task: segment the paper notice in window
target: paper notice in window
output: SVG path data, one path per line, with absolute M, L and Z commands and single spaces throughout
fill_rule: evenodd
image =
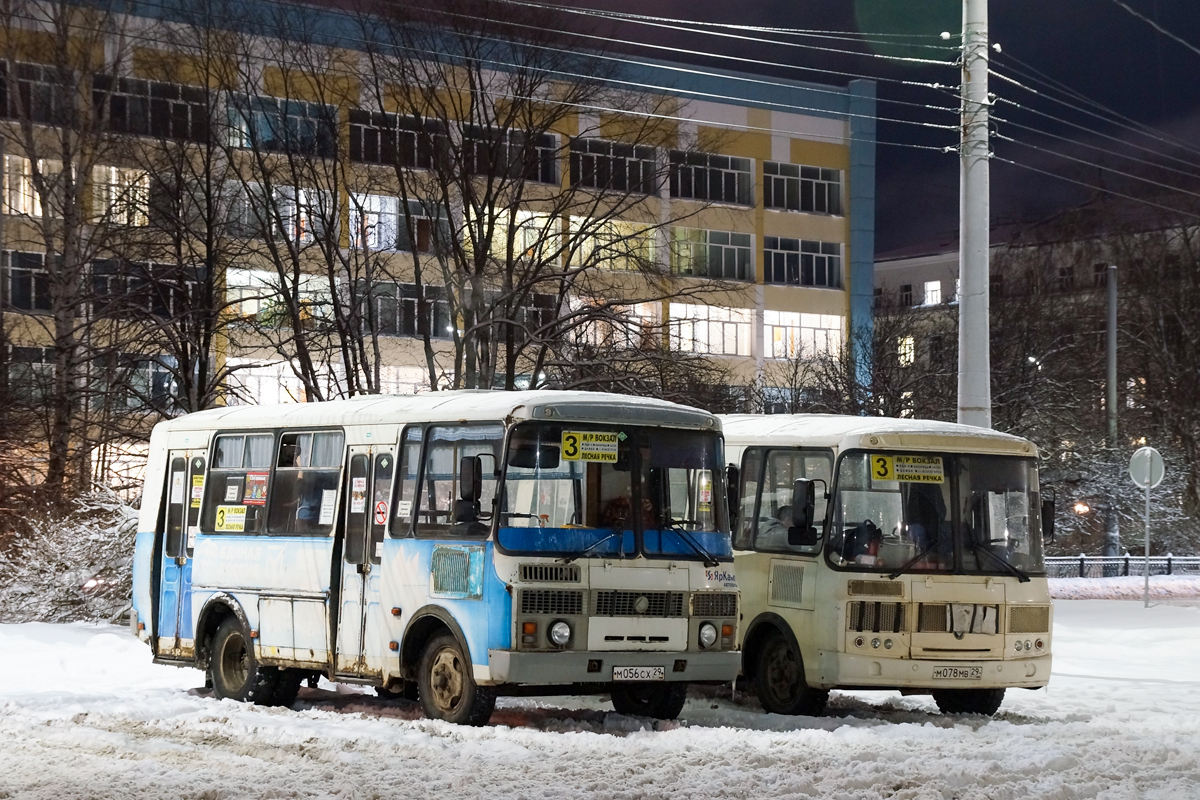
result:
M 353 477 L 352 481 L 351 504 L 350 513 L 364 513 L 366 502 L 366 487 L 367 481 L 365 477 Z
M 562 445 L 561 456 L 563 460 L 576 461 L 608 462 L 615 463 L 618 459 L 619 442 L 623 435 L 618 433 L 587 431 L 563 431 L 562 436 Z
M 227 532 L 240 532 L 245 530 L 246 507 L 242 505 L 233 506 L 221 505 L 217 507 L 214 526 L 216 531 Z
M 318 524 L 323 526 L 333 524 L 336 502 L 336 497 L 337 493 L 335 489 L 322 490 L 322 496 L 319 514 Z
M 410 517 L 412 509 L 412 502 L 407 500 L 402 500 L 397 503 L 397 512 L 396 514 L 397 518 L 406 519 Z
M 175 472 L 172 474 L 170 494 L 170 504 L 175 505 L 182 504 L 184 500 L 184 472 Z
M 192 475 L 191 499 L 190 508 L 200 508 L 203 496 L 204 478 L 202 475 Z

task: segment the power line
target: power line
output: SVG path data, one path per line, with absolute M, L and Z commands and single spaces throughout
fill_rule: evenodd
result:
M 675 25 L 696 26 L 685 29 L 689 32 L 716 35 L 720 34 L 702 29 L 713 28 L 761 33 L 773 33 L 805 38 L 810 38 L 883 44 L 895 44 L 882 37 L 889 34 L 873 34 L 869 35 L 853 32 L 742 25 L 647 15 L 591 8 L 569 8 L 541 3 L 518 0 L 499 0 L 506 4 L 603 18 L 659 27 L 671 27 Z M 956 52 L 961 49 L 951 45 L 940 45 L 908 43 L 904 46 Z M 928 60 L 884 55 L 877 56 L 893 60 L 918 61 L 926 63 L 946 63 Z M 924 36 L 916 35 L 892 34 L 892 36 L 916 39 L 940 37 L 934 34 Z M 787 43 L 768 39 L 751 39 L 755 40 L 787 45 Z M 874 55 L 851 51 L 836 51 L 859 55 Z
M 1160 24 L 1137 11 L 1120 0 L 1110 0 L 1116 5 L 1135 17 L 1149 25 L 1161 34 L 1182 45 L 1198 55 L 1200 55 L 1200 48 L 1183 39 L 1175 34 L 1164 28 Z
M 1098 164 L 1063 153 L 1020 141 L 1000 134 L 996 134 L 997 138 L 1031 149 L 1114 174 L 1161 188 L 1200 199 L 1200 193 L 1167 184 L 1120 170 Z
M 670 114 L 662 114 L 576 102 L 558 101 L 541 97 L 530 97 L 492 91 L 490 93 L 499 98 L 566 106 L 591 111 L 719 127 L 733 127 L 744 130 L 777 135 L 794 136 L 834 142 L 863 142 L 886 146 L 904 147 L 947 153 L 955 148 L 836 135 L 829 135 L 745 124 L 731 125 L 725 121 L 709 120 Z M 139 33 L 127 33 L 128 38 L 161 45 L 178 47 L 179 42 Z M 447 57 L 452 54 L 397 45 L 388 45 L 400 49 L 433 56 Z M 954 126 L 903 120 L 895 121 L 919 126 L 952 130 Z M 522 65 L 488 59 L 476 59 L 482 64 L 504 67 L 521 67 Z M 799 111 L 816 111 L 828 113 L 823 109 L 787 104 L 771 104 Z M 727 99 L 740 104 L 748 102 L 743 98 L 729 95 L 708 94 L 709 97 Z M 332 69 L 329 73 L 349 77 L 358 77 L 354 72 Z M 877 116 L 841 113 L 837 116 L 861 117 L 877 120 Z M 87 26 L 69 22 L 68 26 L 86 30 L 94 30 Z M 681 91 L 693 94 L 704 94 L 662 86 L 663 91 Z M 18 15 L 11 15 L 17 18 L 35 22 L 36 18 Z M 360 43 L 366 41 L 347 37 L 333 37 Z M 630 85 L 644 85 L 633 82 L 607 80 Z M 661 65 L 647 64 L 656 67 Z
M 1065 142 L 1129 161 L 1186 177 L 1200 180 L 1200 173 L 1182 170 L 1157 162 L 1124 153 L 1051 132 L 1037 127 L 1027 125 L 994 114 L 990 117 L 995 121 L 1039 135 Z M 1092 132 L 1096 135 L 1103 135 L 1096 132 Z M 1157 154 L 1157 151 L 1147 151 Z
M 1191 217 L 1200 221 L 1200 215 L 1180 209 L 1174 208 L 1109 189 L 1105 187 L 1074 179 L 1046 170 L 997 156 L 992 154 L 991 159 L 1020 168 L 1107 194 L 1122 198 L 1137 203 L 1173 213 Z
M 1000 60 L 1016 62 L 1034 75 L 1034 82 L 1045 83 L 1048 88 L 1103 111 L 1108 117 L 1096 113 L 1040 91 L 1002 73 L 994 71 L 991 74 L 1032 94 L 1075 110 L 1102 121 L 1131 131 L 1145 137 L 1200 154 L 1200 150 L 1196 150 L 1188 143 L 1120 113 L 1084 95 L 1055 79 L 1045 75 L 1019 59 L 1007 55 Z M 1015 74 L 1022 74 L 1022 69 L 1011 69 Z M 1029 78 L 1029 74 L 1022 76 Z

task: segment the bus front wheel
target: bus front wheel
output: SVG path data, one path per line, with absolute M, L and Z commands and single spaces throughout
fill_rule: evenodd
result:
M 975 714 L 992 715 L 997 712 L 1002 702 L 1005 692 L 1004 688 L 996 689 L 956 689 L 936 690 L 932 692 L 935 702 L 943 714 Z
M 221 622 L 214 637 L 209 656 L 209 672 L 215 696 L 219 699 L 226 698 L 268 706 L 291 706 L 295 701 L 302 678 L 300 671 L 260 665 L 254 655 L 251 641 L 237 617 L 230 616 Z
M 760 703 L 766 712 L 791 715 L 819 716 L 824 712 L 829 691 L 810 688 L 806 683 L 802 658 L 783 634 L 776 632 L 769 637 L 760 650 L 756 673 L 757 691 Z
M 688 683 L 676 682 L 667 684 L 655 683 L 648 683 L 621 685 L 613 685 L 611 692 L 611 701 L 616 712 L 627 716 L 642 716 L 665 720 L 677 719 L 686 701 Z
M 495 688 L 476 685 L 469 662 L 456 638 L 448 633 L 433 638 L 426 646 L 419 665 L 418 682 L 418 696 L 426 715 L 431 718 L 440 719 L 459 724 L 478 726 L 486 724 L 494 709 L 496 697 Z

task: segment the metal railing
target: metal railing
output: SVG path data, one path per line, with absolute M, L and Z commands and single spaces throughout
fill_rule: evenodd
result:
M 1085 556 L 1067 557 L 1049 557 L 1045 559 L 1047 577 L 1069 577 L 1093 578 L 1143 575 L 1146 561 L 1144 557 L 1128 554 L 1118 557 Z M 1200 556 L 1174 556 L 1169 554 L 1165 556 L 1152 556 L 1149 560 L 1150 575 L 1200 575 Z

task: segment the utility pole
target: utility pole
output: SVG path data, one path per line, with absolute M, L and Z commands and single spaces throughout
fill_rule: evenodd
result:
M 988 57 L 988 0 L 963 0 L 960 174 L 960 254 L 958 422 L 987 428 L 991 426 L 989 291 L 990 212 Z
M 1113 468 L 1113 475 L 1117 475 L 1118 417 L 1117 366 L 1117 266 L 1111 263 L 1106 271 L 1107 307 L 1106 388 L 1107 446 L 1109 461 Z M 1105 538 L 1103 555 L 1112 558 L 1120 557 L 1120 529 L 1114 481 L 1105 505 Z

